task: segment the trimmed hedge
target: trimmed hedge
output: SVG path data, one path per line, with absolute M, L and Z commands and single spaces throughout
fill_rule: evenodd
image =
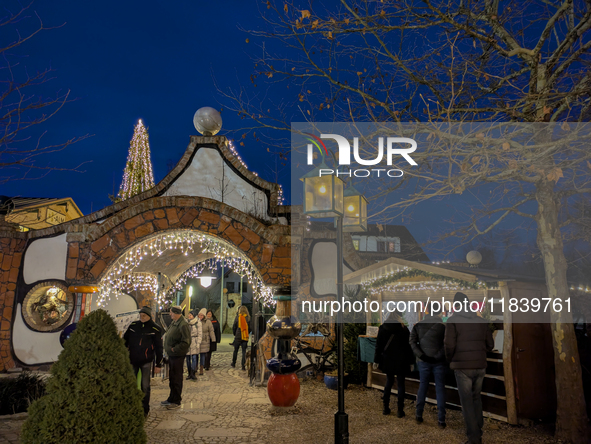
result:
M 349 383 L 365 385 L 367 380 L 367 363 L 358 360 L 357 352 L 358 336 L 366 333 L 366 324 L 360 323 L 348 323 L 344 325 L 343 335 L 345 340 L 344 349 L 344 355 L 345 369 L 349 377 Z
M 45 392 L 45 382 L 41 376 L 33 374 L 29 371 L 25 371 L 16 378 L 6 377 L 0 379 L 0 415 L 9 415 L 17 413 L 25 412 L 33 401 L 43 396 Z
M 68 340 L 64 344 L 64 349 L 51 370 L 52 377 L 47 382 L 46 395 L 33 403 L 29 409 L 29 416 L 24 425 L 21 437 L 22 443 L 145 443 L 144 418 L 142 405 L 143 393 L 138 389 L 127 349 L 119 336 L 114 322 L 107 312 L 99 309 L 84 317 Z

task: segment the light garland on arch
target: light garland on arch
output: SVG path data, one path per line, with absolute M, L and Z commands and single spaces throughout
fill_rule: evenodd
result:
M 144 285 L 149 287 L 151 281 L 144 277 L 145 283 L 140 283 L 141 279 L 132 277 L 134 271 L 145 257 L 161 256 L 165 251 L 178 250 L 187 257 L 189 253 L 208 253 L 214 256 L 204 262 L 209 261 L 211 267 L 216 263 L 223 264 L 225 268 L 246 276 L 253 289 L 254 300 L 262 300 L 264 305 L 271 306 L 275 304 L 272 291 L 264 282 L 260 274 L 243 253 L 224 240 L 201 233 L 188 230 L 177 230 L 155 236 L 130 249 L 116 260 L 98 286 L 99 292 L 98 303 L 99 307 L 105 305 L 113 294 L 117 298 L 134 285 Z M 177 283 L 181 278 L 185 280 L 192 275 L 196 277 L 197 272 L 201 273 L 206 266 L 201 262 L 193 266 L 179 277 L 176 282 L 166 288 L 178 287 Z M 170 295 L 171 291 L 163 291 L 157 301 L 160 309 L 169 302 L 165 297 Z
M 149 291 L 156 295 L 156 302 L 158 303 L 159 309 L 162 309 L 165 305 L 170 303 L 170 301 L 166 300 L 164 292 L 158 292 L 158 277 L 154 274 L 139 272 L 124 275 L 114 281 L 110 289 L 111 293 L 115 293 L 118 297 L 123 294 L 127 294 L 132 291 Z
M 169 288 L 167 292 L 167 298 L 172 298 L 174 292 L 182 290 L 187 280 L 191 278 L 199 278 L 205 269 L 211 270 L 212 271 L 217 269 L 217 265 L 211 260 L 205 260 L 207 261 L 200 262 L 194 265 L 180 275 L 178 279 L 175 281 L 174 285 Z
M 247 259 L 241 256 L 232 254 L 224 256 L 217 254 L 215 259 L 210 259 L 194 265 L 179 276 L 175 283 L 168 291 L 168 299 L 172 298 L 174 292 L 182 289 L 188 279 L 193 278 L 198 278 L 205 269 L 214 270 L 222 266 L 246 278 L 249 284 L 252 286 L 255 299 L 261 299 L 263 304 L 269 307 L 277 304 L 273 299 L 273 293 L 271 289 L 265 285 L 259 274 Z

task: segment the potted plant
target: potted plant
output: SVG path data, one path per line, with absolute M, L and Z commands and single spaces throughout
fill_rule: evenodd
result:
M 334 371 L 326 372 L 324 375 L 324 380 L 326 387 L 333 390 L 337 390 L 338 386 L 338 370 L 332 370 Z M 344 377 L 345 375 L 344 382 L 344 388 L 346 389 L 348 384 L 347 383 L 347 379 L 348 373 L 345 372 Z

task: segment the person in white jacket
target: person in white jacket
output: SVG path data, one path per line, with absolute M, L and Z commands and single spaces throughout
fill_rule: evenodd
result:
M 201 336 L 202 334 L 199 348 L 200 358 L 200 362 L 199 375 L 203 375 L 204 365 L 205 367 L 206 359 L 207 355 L 210 350 L 210 344 L 211 340 L 215 339 L 215 334 L 213 326 L 210 320 L 206 318 L 207 310 L 206 308 L 202 308 L 198 314 L 199 321 L 198 323 L 202 331 Z
M 191 329 L 191 344 L 188 352 L 186 358 L 188 373 L 187 380 L 197 380 L 196 376 L 198 356 L 200 352 L 200 345 L 202 341 L 202 326 L 197 316 L 197 310 L 194 310 L 188 313 L 188 322 Z

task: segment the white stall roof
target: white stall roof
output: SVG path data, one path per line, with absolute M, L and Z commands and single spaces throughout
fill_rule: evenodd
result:
M 344 284 L 351 285 L 358 285 L 368 281 L 386 276 L 390 274 L 400 272 L 407 268 L 411 268 L 433 273 L 452 278 L 464 280 L 470 282 L 474 282 L 479 280 L 490 280 L 491 276 L 486 279 L 482 279 L 482 274 L 474 269 L 466 268 L 466 271 L 459 271 L 434 265 L 411 261 L 399 258 L 392 257 L 351 273 L 344 276 Z

